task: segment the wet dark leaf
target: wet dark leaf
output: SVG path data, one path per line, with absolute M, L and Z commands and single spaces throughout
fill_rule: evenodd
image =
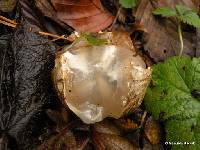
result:
M 1 49 L 0 54 L 0 118 L 0 133 L 5 133 L 6 136 L 15 138 L 20 148 L 19 149 L 35 146 L 31 143 L 39 142 L 38 138 L 41 131 L 44 126 L 45 122 L 41 123 L 40 117 L 41 109 L 43 106 L 51 101 L 56 99 L 51 83 L 51 69 L 54 64 L 54 58 L 55 46 L 48 44 L 48 40 L 34 33 L 28 32 L 29 25 L 28 27 L 27 23 L 24 19 L 21 24 L 13 35 L 4 35 L 0 37 L 0 45 Z M 35 125 L 40 122 L 40 127 Z
M 48 40 L 41 36 L 34 34 L 36 33 L 27 32 L 27 25 L 23 22 L 22 26 L 19 27 L 15 33 L 12 40 L 12 49 L 14 53 L 15 61 L 14 79 L 13 84 L 15 88 L 14 93 L 16 103 L 13 105 L 16 106 L 16 113 L 14 118 L 9 124 L 10 134 L 16 137 L 19 143 L 24 142 L 23 140 L 19 140 L 23 137 L 24 132 L 20 132 L 23 134 L 19 137 L 18 132 L 25 130 L 26 125 L 32 117 L 40 111 L 43 105 L 49 103 L 49 101 L 56 98 L 52 88 L 51 79 L 51 69 L 54 65 L 53 63 L 55 48 L 55 46 L 48 44 Z
M 5 130 L 7 130 L 10 122 L 14 115 L 16 111 L 15 108 L 15 101 L 13 93 L 12 93 L 14 89 L 13 85 L 14 75 L 14 61 L 13 52 L 10 47 L 9 43 L 11 35 L 12 34 L 6 34 L 1 36 L 0 37 L 0 50 L 1 48 L 0 55 L 0 149 L 5 150 L 10 149 L 10 146 L 12 145 L 9 144 L 10 138 L 9 138 L 7 133 L 5 133 Z

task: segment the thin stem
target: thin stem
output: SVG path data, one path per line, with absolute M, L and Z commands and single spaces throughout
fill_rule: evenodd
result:
M 67 40 L 69 39 L 67 38 L 63 35 L 61 36 L 50 33 L 41 31 L 37 32 L 41 35 L 45 36 L 49 36 L 55 38 L 56 38 L 56 40 L 60 39 Z M 54 40 L 55 40 L 55 39 L 54 38 Z
M 183 52 L 184 45 L 183 44 L 183 38 L 182 33 L 181 24 L 182 23 L 178 22 L 178 31 L 180 43 L 180 48 L 179 57 L 181 57 Z
M 69 50 L 69 49 L 73 47 L 78 43 L 81 41 L 82 37 L 81 36 L 79 37 L 78 38 L 74 40 L 74 42 L 67 46 L 63 48 L 63 50 L 59 53 L 63 53 L 62 54 Z

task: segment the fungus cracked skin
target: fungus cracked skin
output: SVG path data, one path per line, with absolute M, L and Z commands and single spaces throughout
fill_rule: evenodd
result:
M 146 67 L 146 65 L 139 55 L 133 56 L 134 52 L 132 51 L 131 47 L 127 47 L 127 42 L 125 45 L 114 42 L 113 38 L 111 44 L 98 46 L 91 46 L 87 45 L 77 46 L 63 53 L 59 53 L 56 58 L 55 65 L 53 72 L 53 78 L 58 94 L 64 105 L 68 107 L 84 122 L 88 124 L 98 122 L 107 117 L 119 118 L 126 113 L 138 107 L 141 103 L 150 80 L 151 74 L 151 69 Z M 131 40 L 128 36 L 126 40 Z

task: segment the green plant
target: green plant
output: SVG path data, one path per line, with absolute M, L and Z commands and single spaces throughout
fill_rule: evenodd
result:
M 188 57 L 182 57 L 180 58 L 176 56 L 168 59 L 164 62 L 153 66 L 152 78 L 152 82 L 147 90 L 144 100 L 145 106 L 148 111 L 152 114 L 154 118 L 161 121 L 165 123 L 166 141 L 169 142 L 180 142 L 184 144 L 177 145 L 172 145 L 172 150 L 200 150 L 200 97 L 199 93 L 200 89 L 200 58 L 195 58 L 191 59 Z M 188 141 L 188 145 L 183 143 Z
M 132 8 L 136 6 L 137 6 L 138 2 L 138 0 L 119 0 L 119 4 L 120 3 L 122 7 L 127 8 Z
M 108 40 L 106 39 L 101 39 L 94 36 L 90 33 L 84 32 L 82 32 L 71 44 L 66 46 L 63 50 L 63 52 L 65 52 L 69 50 L 69 49 L 73 47 L 82 40 L 85 40 L 89 45 L 96 46 L 107 44 L 108 44 Z
M 193 10 L 185 6 L 181 5 L 176 5 L 175 8 L 165 7 L 161 7 L 154 10 L 153 13 L 155 15 L 161 15 L 163 17 L 175 17 L 178 23 L 178 32 L 180 43 L 180 51 L 179 56 L 182 56 L 183 48 L 183 38 L 182 31 L 181 22 L 188 24 L 197 28 L 200 28 L 200 19 L 197 13 Z

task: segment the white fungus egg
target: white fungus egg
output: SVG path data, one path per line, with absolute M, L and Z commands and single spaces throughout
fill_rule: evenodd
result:
M 119 118 L 126 113 L 137 108 L 141 104 L 151 77 L 151 69 L 146 67 L 146 65 L 142 58 L 133 51 L 133 45 L 128 46 L 127 41 L 131 42 L 129 35 L 125 38 L 121 38 L 117 41 L 114 37 L 113 39 L 114 34 L 110 33 L 112 42 L 109 44 L 97 46 L 85 45 L 76 46 L 63 53 L 58 53 L 55 62 L 55 67 L 53 71 L 53 79 L 60 98 L 65 106 L 70 108 L 82 121 L 88 124 L 98 122 L 107 117 Z M 122 39 L 128 40 L 123 43 L 119 43 Z

